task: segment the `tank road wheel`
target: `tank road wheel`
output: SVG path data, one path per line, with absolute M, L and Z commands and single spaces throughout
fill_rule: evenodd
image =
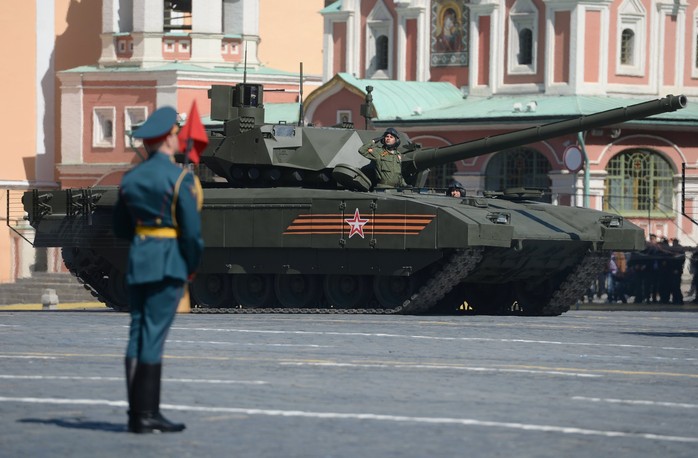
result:
M 190 290 L 194 303 L 203 307 L 216 308 L 222 308 L 234 306 L 234 300 L 231 293 L 231 280 L 227 274 L 215 273 L 203 273 L 196 276 L 191 286 Z
M 390 309 L 399 306 L 410 297 L 414 289 L 414 284 L 413 277 L 401 276 L 377 276 L 374 280 L 374 293 L 381 307 Z
M 122 272 L 115 268 L 110 269 L 107 287 L 109 298 L 109 306 L 117 311 L 129 311 L 128 292 L 126 280 L 126 276 Z
M 369 301 L 371 292 L 368 280 L 365 276 L 351 275 L 326 275 L 324 282 L 324 293 L 330 304 L 335 307 L 343 309 L 360 308 L 362 304 L 366 304 Z
M 321 293 L 320 283 L 317 275 L 291 274 L 285 275 L 280 273 L 276 278 L 274 288 L 275 286 L 276 297 L 283 307 L 290 308 L 298 308 L 311 307 L 318 304 Z
M 253 274 L 240 274 L 238 275 L 233 275 L 232 287 L 235 301 L 245 308 L 252 308 L 269 307 L 274 306 L 272 278 L 270 275 Z

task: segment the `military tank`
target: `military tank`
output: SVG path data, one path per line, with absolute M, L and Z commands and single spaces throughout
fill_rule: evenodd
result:
M 644 249 L 644 231 L 617 215 L 588 209 L 552 205 L 540 201 L 541 193 L 525 189 L 456 198 L 420 187 L 430 167 L 563 135 L 679 109 L 686 105 L 686 96 L 671 96 L 627 107 L 440 148 L 422 148 L 401 133 L 403 174 L 409 186 L 398 189 L 376 189 L 370 163 L 356 152 L 360 146 L 376 136 L 376 131 L 355 129 L 351 126 L 323 127 L 264 123 L 263 87 L 253 84 L 214 86 L 209 92 L 213 125 L 208 127 L 209 143 L 199 166 L 204 192 L 202 218 L 205 249 L 201 268 L 190 288 L 195 313 L 388 313 L 417 314 L 466 310 L 472 313 L 549 316 L 562 314 L 575 304 L 606 265 L 610 252 Z M 29 223 L 35 228 L 35 247 L 61 247 L 65 266 L 101 301 L 115 310 L 129 310 L 124 276 L 128 244 L 115 238 L 111 229 L 112 210 L 117 198 L 116 186 L 46 191 L 35 190 L 24 193 L 23 202 Z

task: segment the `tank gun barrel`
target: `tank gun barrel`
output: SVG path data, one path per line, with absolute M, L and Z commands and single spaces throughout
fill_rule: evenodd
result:
M 640 119 L 662 113 L 674 111 L 684 108 L 687 104 L 687 99 L 685 95 L 669 95 L 663 98 L 566 120 L 541 125 L 517 131 L 487 137 L 480 139 L 443 147 L 419 149 L 410 152 L 406 152 L 403 156 L 403 171 L 409 174 L 418 172 L 434 166 L 475 157 L 560 136 L 636 119 Z

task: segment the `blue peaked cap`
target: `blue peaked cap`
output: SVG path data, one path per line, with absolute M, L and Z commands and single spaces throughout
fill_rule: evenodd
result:
M 161 137 L 169 133 L 177 121 L 177 113 L 175 109 L 169 106 L 166 106 L 155 110 L 141 126 L 136 129 L 132 136 L 136 138 L 147 140 Z

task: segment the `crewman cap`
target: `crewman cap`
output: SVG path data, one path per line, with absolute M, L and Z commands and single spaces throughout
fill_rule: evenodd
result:
M 396 148 L 400 145 L 400 141 L 401 141 L 398 133 L 394 128 L 390 127 L 385 130 L 385 131 L 382 136 L 382 142 L 385 146 L 385 136 L 388 134 L 392 135 L 396 140 L 396 141 L 392 146 L 392 148 Z
M 388 127 L 383 134 L 383 138 L 384 137 L 388 134 L 390 134 L 397 139 L 399 136 L 398 132 L 393 128 L 392 127 Z
M 177 121 L 177 111 L 169 105 L 155 110 L 141 126 L 136 129 L 132 136 L 135 138 L 139 138 L 145 140 L 154 139 L 163 137 L 170 132 Z

